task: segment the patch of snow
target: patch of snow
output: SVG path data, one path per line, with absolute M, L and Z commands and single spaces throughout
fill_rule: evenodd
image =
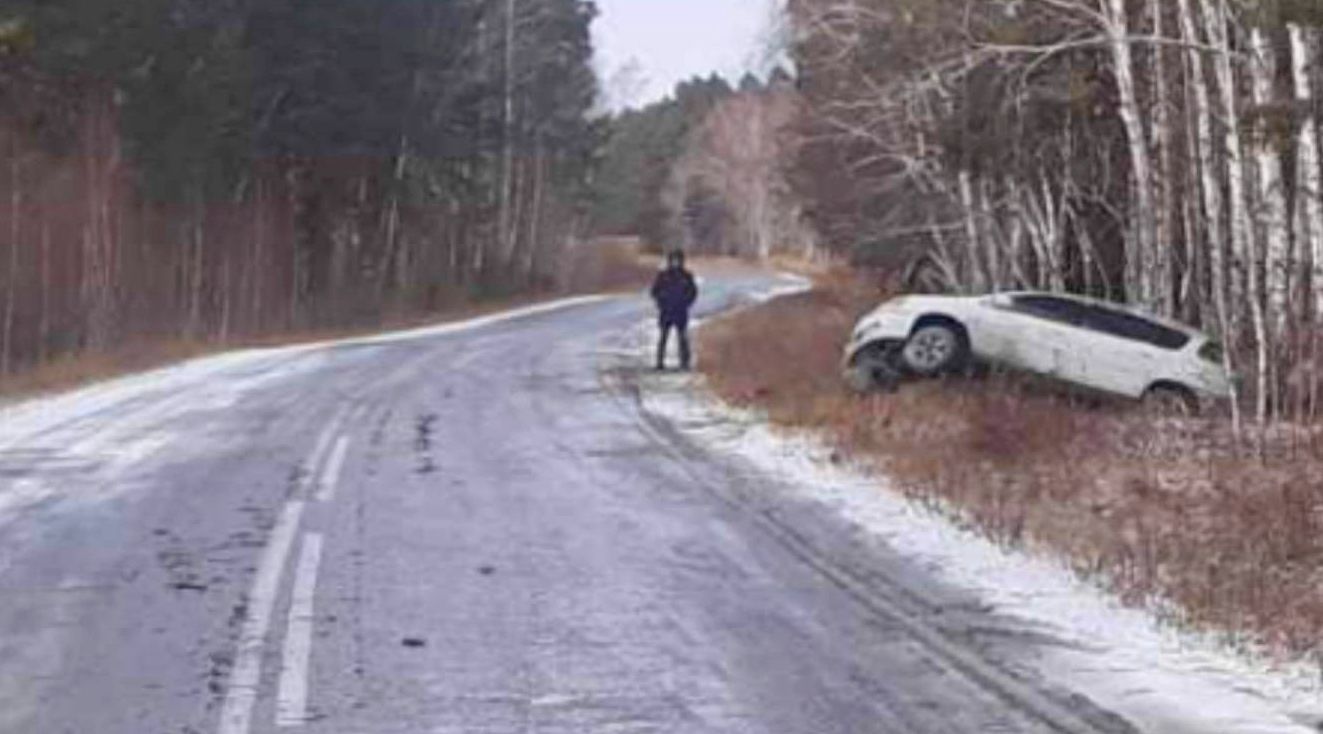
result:
M 345 345 L 369 345 L 393 343 L 440 336 L 472 330 L 499 323 L 557 311 L 579 306 L 595 304 L 619 297 L 611 294 L 599 294 L 567 298 L 500 312 L 471 319 L 365 337 L 326 342 L 319 344 L 309 345 L 303 348 L 314 348 Z
M 593 296 L 564 299 L 462 321 L 379 335 L 265 349 L 249 349 L 194 359 L 175 365 L 111 380 L 57 396 L 36 398 L 0 408 L 0 465 L 15 479 L 0 481 L 0 526 L 9 525 L 35 505 L 62 500 L 64 509 L 81 508 L 122 496 L 143 486 L 134 475 L 155 457 L 168 452 L 174 461 L 189 453 L 214 450 L 191 416 L 214 414 L 239 404 L 246 396 L 271 383 L 305 377 L 326 366 L 333 357 L 332 347 L 385 344 L 437 337 L 486 327 L 497 323 L 601 301 L 612 296 Z M 81 466 L 79 480 L 52 480 L 48 474 L 62 466 Z
M 55 492 L 51 487 L 44 483 L 33 479 L 20 479 L 15 481 L 10 490 L 0 497 L 0 516 L 38 504 L 54 496 Z
M 779 298 L 794 295 L 805 292 L 811 289 L 813 284 L 810 279 L 796 274 L 781 273 L 777 276 L 780 284 L 756 292 L 753 296 L 753 300 L 757 303 L 764 303 Z
M 694 380 L 683 391 L 644 392 L 645 409 L 671 422 L 697 441 L 723 454 L 739 456 L 816 502 L 825 503 L 893 549 L 931 570 L 938 581 L 973 592 L 996 613 L 1014 617 L 1054 638 L 1055 644 L 1045 645 L 1035 661 L 1041 675 L 1085 696 L 1151 734 L 1305 734 L 1319 730 L 1305 722 L 1323 722 L 1323 692 L 1316 669 L 1306 664 L 1276 666 L 1228 653 L 1212 638 L 1173 630 L 1142 610 L 1126 608 L 1095 587 L 1080 580 L 1061 563 L 1040 555 L 1004 549 L 903 496 L 886 479 L 858 469 L 831 465 L 829 449 L 809 436 L 779 433 L 749 412 L 734 410 L 703 396 Z
M 134 413 L 143 420 L 158 420 L 183 408 L 225 408 L 244 393 L 273 380 L 281 380 L 315 370 L 324 364 L 329 347 L 384 344 L 435 337 L 476 329 L 502 322 L 605 300 L 613 296 L 597 295 L 558 300 L 466 320 L 377 335 L 262 349 L 248 349 L 194 359 L 163 368 L 119 378 L 55 396 L 41 397 L 0 407 L 0 452 L 7 451 L 36 435 L 60 426 L 88 420 L 102 427 L 127 417 L 118 408 L 139 400 L 159 398 L 152 407 Z

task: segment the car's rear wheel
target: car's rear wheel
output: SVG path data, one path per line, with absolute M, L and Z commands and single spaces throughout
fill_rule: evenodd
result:
M 959 369 L 967 359 L 967 345 L 963 334 L 955 324 L 943 321 L 922 324 L 914 330 L 901 351 L 902 360 L 906 368 L 915 373 L 924 376 L 935 376 Z
M 894 389 L 902 376 L 899 361 L 900 344 L 892 342 L 878 342 L 865 348 L 856 356 L 847 372 L 847 381 L 856 392 L 864 393 Z
M 1197 415 L 1199 411 L 1199 401 L 1194 392 L 1185 387 L 1172 384 L 1160 384 L 1151 387 L 1145 392 L 1142 402 L 1145 410 L 1153 415 L 1173 417 L 1192 417 Z

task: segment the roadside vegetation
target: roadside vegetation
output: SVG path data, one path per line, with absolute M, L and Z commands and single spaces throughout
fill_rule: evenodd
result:
M 65 354 L 42 363 L 0 375 L 0 402 L 68 389 L 232 349 L 272 347 L 355 337 L 464 319 L 560 297 L 582 294 L 643 290 L 655 275 L 657 263 L 640 252 L 638 242 L 627 237 L 587 242 L 568 257 L 567 275 L 563 287 L 534 289 L 518 295 L 482 297 L 462 295 L 426 311 L 384 314 L 374 327 L 312 329 L 261 336 L 239 336 L 228 341 L 175 338 L 141 338 L 94 351 Z
M 910 382 L 894 393 L 861 397 L 849 391 L 840 376 L 840 352 L 856 318 L 883 298 L 888 289 L 846 271 L 819 278 L 816 289 L 750 309 L 706 325 L 699 335 L 700 367 L 718 396 L 735 405 L 764 412 L 776 425 L 818 432 L 835 450 L 834 456 L 883 471 L 905 494 L 1008 547 L 1024 547 L 1057 555 L 1081 575 L 1104 585 L 1129 604 L 1142 606 L 1183 627 L 1222 634 L 1229 644 L 1260 653 L 1323 661 L 1323 589 L 1317 578 L 1323 563 L 1323 485 L 1316 432 L 1293 431 L 1270 436 L 1263 456 L 1241 450 L 1224 415 L 1194 419 L 1156 418 L 1130 403 L 1085 401 L 1043 381 L 1012 375 Z
M 16 0 L 0 10 L 0 380 L 39 370 L 78 372 L 71 365 L 136 363 L 158 354 L 326 332 L 369 330 L 466 306 L 565 290 L 573 251 L 589 240 L 584 213 L 596 153 L 605 131 L 593 115 L 597 102 L 590 26 L 596 10 L 587 0 L 324 2 L 195 3 L 178 0 L 127 0 L 110 3 L 75 0 Z M 128 363 L 114 356 L 136 344 Z

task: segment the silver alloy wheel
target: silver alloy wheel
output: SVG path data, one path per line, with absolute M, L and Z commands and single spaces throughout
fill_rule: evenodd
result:
M 958 357 L 961 346 L 959 336 L 952 327 L 942 324 L 932 324 L 916 330 L 904 346 L 903 355 L 906 366 L 918 373 L 925 375 L 935 375 L 952 366 Z

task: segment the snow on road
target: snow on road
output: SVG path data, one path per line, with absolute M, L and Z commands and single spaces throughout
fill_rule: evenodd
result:
M 327 366 L 333 347 L 389 344 L 474 330 L 502 322 L 603 301 L 613 296 L 593 295 L 556 300 L 476 318 L 372 336 L 263 349 L 248 349 L 194 359 L 175 365 L 107 381 L 59 395 L 40 397 L 0 407 L 0 456 L 18 479 L 7 488 L 0 484 L 0 527 L 39 503 L 70 495 L 70 488 L 53 485 L 38 472 L 56 456 L 61 464 L 78 463 L 96 467 L 97 482 L 83 488 L 75 499 L 84 503 L 104 500 L 132 491 L 136 485 L 123 475 L 164 448 L 182 452 L 181 431 L 194 429 L 187 417 L 224 410 L 237 404 L 247 395 L 274 382 L 292 380 Z
M 59 425 L 87 419 L 144 397 L 172 393 L 177 397 L 159 410 L 190 408 L 220 408 L 235 401 L 241 394 L 272 380 L 286 379 L 317 368 L 328 347 L 351 345 L 378 345 L 438 336 L 472 330 L 498 323 L 609 299 L 610 295 L 593 295 L 562 299 L 465 320 L 365 337 L 359 337 L 265 349 L 248 349 L 190 360 L 179 364 L 116 379 L 60 395 L 43 397 L 7 405 L 0 403 L 0 452 L 34 435 Z
M 775 430 L 753 413 L 731 409 L 703 392 L 700 379 L 665 379 L 667 389 L 644 391 L 644 409 L 682 429 L 691 439 L 719 454 L 739 457 L 808 500 L 828 504 L 877 541 L 918 562 L 942 582 L 974 593 L 998 614 L 1010 616 L 1045 640 L 1023 671 L 1078 692 L 1151 734 L 1304 734 L 1317 731 L 1323 716 L 1323 700 L 1316 668 L 1304 664 L 1275 667 L 1229 654 L 1215 640 L 1166 628 L 1147 612 L 1123 607 L 1095 587 L 1078 579 L 1062 563 L 1027 552 L 1006 550 L 904 497 L 886 478 L 830 463 L 830 450 L 814 438 Z

